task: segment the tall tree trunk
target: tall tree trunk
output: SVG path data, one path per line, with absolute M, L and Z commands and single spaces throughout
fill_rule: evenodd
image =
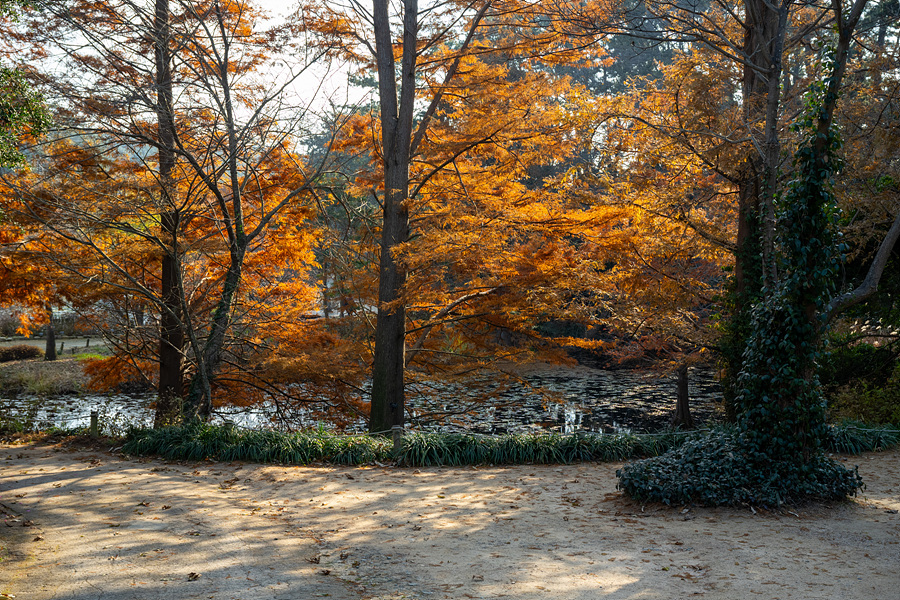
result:
M 382 147 L 385 171 L 381 249 L 379 265 L 379 301 L 376 324 L 370 421 L 369 432 L 386 431 L 397 425 L 404 426 L 405 416 L 404 370 L 405 366 L 405 302 L 403 295 L 406 279 L 405 268 L 397 255 L 397 247 L 409 240 L 409 214 L 406 202 L 409 198 L 409 172 L 415 92 L 415 69 L 418 8 L 416 0 L 403 0 L 403 53 L 400 74 L 401 87 L 398 94 L 387 0 L 374 0 L 373 14 L 382 126 Z
M 405 303 L 402 295 L 406 280 L 406 273 L 394 254 L 398 245 L 406 241 L 409 235 L 409 216 L 405 205 L 408 175 L 408 165 L 392 165 L 387 176 L 392 186 L 385 195 L 381 253 L 379 265 L 379 304 L 376 323 L 372 397 L 369 428 L 371 432 L 387 431 L 396 425 L 404 425 L 405 400 L 404 381 L 405 355 Z
M 175 165 L 174 145 L 175 137 L 173 98 L 169 43 L 169 0 L 156 0 L 154 28 L 158 134 L 159 182 L 161 193 L 161 238 L 166 246 L 161 262 L 161 293 L 158 398 L 154 426 L 158 427 L 169 423 L 179 412 L 179 402 L 183 395 L 183 361 L 185 344 L 181 309 L 182 303 L 179 248 L 178 239 L 180 216 L 174 200 L 174 186 L 173 173 Z
M 788 15 L 793 0 L 781 0 L 777 4 L 766 0 L 745 0 L 744 62 L 742 81 L 743 117 L 749 132 L 756 141 L 751 147 L 740 172 L 738 184 L 738 227 L 736 245 L 734 278 L 735 284 L 731 334 L 725 345 L 726 374 L 725 379 L 726 412 L 732 421 L 737 414 L 733 401 L 737 394 L 737 376 L 742 367 L 742 354 L 750 327 L 750 309 L 760 299 L 763 286 L 773 286 L 777 277 L 774 256 L 774 236 L 775 230 L 774 201 L 781 150 L 779 132 L 782 62 Z
M 755 139 L 745 163 L 739 183 L 739 217 L 737 241 L 737 262 L 735 272 L 739 300 L 758 295 L 759 285 L 773 286 L 777 277 L 773 248 L 775 227 L 774 196 L 776 191 L 781 148 L 779 133 L 782 64 L 788 16 L 793 0 L 780 0 L 777 4 L 768 0 L 745 0 L 745 30 L 743 54 L 745 58 L 742 81 L 743 116 L 750 135 Z M 748 264 L 762 260 L 759 266 Z M 755 280 L 761 276 L 762 282 Z
M 240 287 L 244 260 L 251 240 L 256 234 L 245 232 L 241 175 L 237 157 L 241 151 L 231 94 L 231 83 L 229 79 L 231 65 L 229 36 L 226 30 L 226 16 L 221 5 L 215 3 L 215 12 L 223 43 L 220 60 L 216 63 L 217 84 L 221 86 L 228 148 L 227 163 L 230 183 L 228 191 L 230 202 L 221 193 L 217 196 L 228 241 L 230 263 L 224 279 L 222 292 L 213 315 L 208 336 L 201 351 L 197 352 L 197 372 L 192 381 L 183 412 L 185 419 L 208 419 L 212 409 L 212 394 L 211 385 L 223 357 L 226 335 L 232 324 L 232 310 Z

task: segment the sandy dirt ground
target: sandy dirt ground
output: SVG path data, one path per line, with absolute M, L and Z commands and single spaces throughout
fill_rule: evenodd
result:
M 900 450 L 848 458 L 858 466 L 868 486 L 863 496 L 850 502 L 779 511 L 640 506 L 615 491 L 615 464 L 419 469 L 386 467 L 291 467 L 230 463 L 174 463 L 44 445 L 0 445 L 0 556 L 0 597 L 26 600 L 75 599 L 300 599 L 326 597 L 342 600 L 379 598 L 641 599 L 893 599 L 900 595 Z

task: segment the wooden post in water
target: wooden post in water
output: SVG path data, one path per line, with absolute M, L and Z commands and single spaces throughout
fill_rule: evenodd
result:
M 99 438 L 99 415 L 97 410 L 93 410 L 90 414 L 90 438 Z

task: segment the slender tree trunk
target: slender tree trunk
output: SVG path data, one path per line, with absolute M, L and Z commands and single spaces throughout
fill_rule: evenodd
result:
M 55 361 L 57 358 L 57 353 L 55 343 L 55 333 L 52 321 L 52 310 L 48 312 L 48 322 L 46 334 L 45 353 L 44 360 L 49 361 Z
M 154 27 L 158 133 L 159 181 L 161 193 L 161 238 L 167 245 L 161 260 L 161 292 L 158 399 L 154 426 L 158 427 L 169 423 L 178 413 L 180 400 L 183 395 L 183 375 L 184 337 L 181 306 L 180 260 L 178 238 L 180 216 L 174 201 L 174 188 L 173 173 L 175 165 L 174 147 L 175 133 L 169 42 L 169 0 L 156 0 Z
M 198 418 L 205 420 L 210 416 L 212 407 L 211 384 L 222 359 L 226 336 L 232 321 L 232 310 L 240 285 L 245 249 L 238 248 L 232 250 L 231 263 L 227 272 L 219 302 L 214 312 L 209 334 L 204 345 L 202 353 L 197 365 L 197 373 L 192 380 L 182 415 L 187 420 Z

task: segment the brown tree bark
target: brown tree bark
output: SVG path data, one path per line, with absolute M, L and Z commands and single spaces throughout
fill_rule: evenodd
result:
M 45 353 L 44 358 L 45 361 L 55 361 L 57 358 L 57 353 L 55 343 L 55 333 L 52 322 L 52 311 L 48 311 L 48 321 L 46 333 Z
M 403 0 L 403 51 L 400 74 L 400 88 L 398 93 L 387 0 L 375 0 L 373 12 L 382 132 L 382 146 L 385 174 L 384 178 L 383 219 L 379 268 L 379 302 L 376 321 L 371 408 L 369 424 L 369 432 L 382 432 L 405 423 L 404 369 L 405 365 L 405 306 L 402 296 L 406 281 L 405 269 L 396 255 L 397 247 L 409 240 L 409 214 L 408 209 L 410 152 L 413 130 L 413 108 L 415 97 L 415 70 L 418 8 L 416 0 Z
M 181 316 L 181 279 L 178 241 L 180 216 L 175 203 L 173 173 L 175 166 L 175 132 L 171 62 L 169 43 L 169 25 L 170 13 L 168 0 L 156 0 L 153 31 L 155 57 L 156 99 L 160 196 L 161 202 L 161 238 L 166 245 L 161 261 L 160 281 L 161 289 L 158 396 L 154 426 L 159 427 L 169 423 L 176 417 L 183 394 L 183 362 L 185 341 Z
M 379 301 L 377 313 L 372 375 L 373 379 L 369 432 L 385 432 L 396 426 L 403 426 L 405 421 L 406 312 L 404 294 L 407 275 L 402 260 L 397 255 L 397 248 L 409 240 L 410 224 L 408 201 L 410 197 L 410 163 L 442 98 L 442 88 L 436 92 L 414 130 L 414 117 L 416 94 L 416 69 L 419 17 L 418 0 L 403 0 L 403 26 L 401 63 L 398 78 L 396 72 L 388 0 L 374 0 L 372 17 L 375 41 L 375 59 L 377 71 L 382 135 L 381 146 L 384 168 L 383 222 L 379 263 Z M 487 0 L 473 17 L 467 36 L 459 49 L 459 54 L 444 71 L 444 85 L 448 84 L 457 74 L 463 51 L 469 47 L 479 26 L 492 4 Z
M 794 0 L 782 0 L 776 4 L 765 0 L 744 0 L 745 9 L 742 90 L 744 119 L 749 132 L 755 143 L 742 169 L 738 184 L 739 214 L 735 271 L 738 310 L 749 308 L 740 304 L 764 283 L 767 287 L 775 284 L 777 276 L 774 254 L 775 213 L 774 203 L 781 149 L 779 133 L 779 120 L 781 109 L 781 81 L 783 56 L 789 12 Z M 759 266 L 751 264 L 760 260 Z
M 688 368 L 687 364 L 681 364 L 676 372 L 677 376 L 677 394 L 676 409 L 671 422 L 672 426 L 677 428 L 690 430 L 695 428 L 695 424 L 691 414 L 689 405 Z

